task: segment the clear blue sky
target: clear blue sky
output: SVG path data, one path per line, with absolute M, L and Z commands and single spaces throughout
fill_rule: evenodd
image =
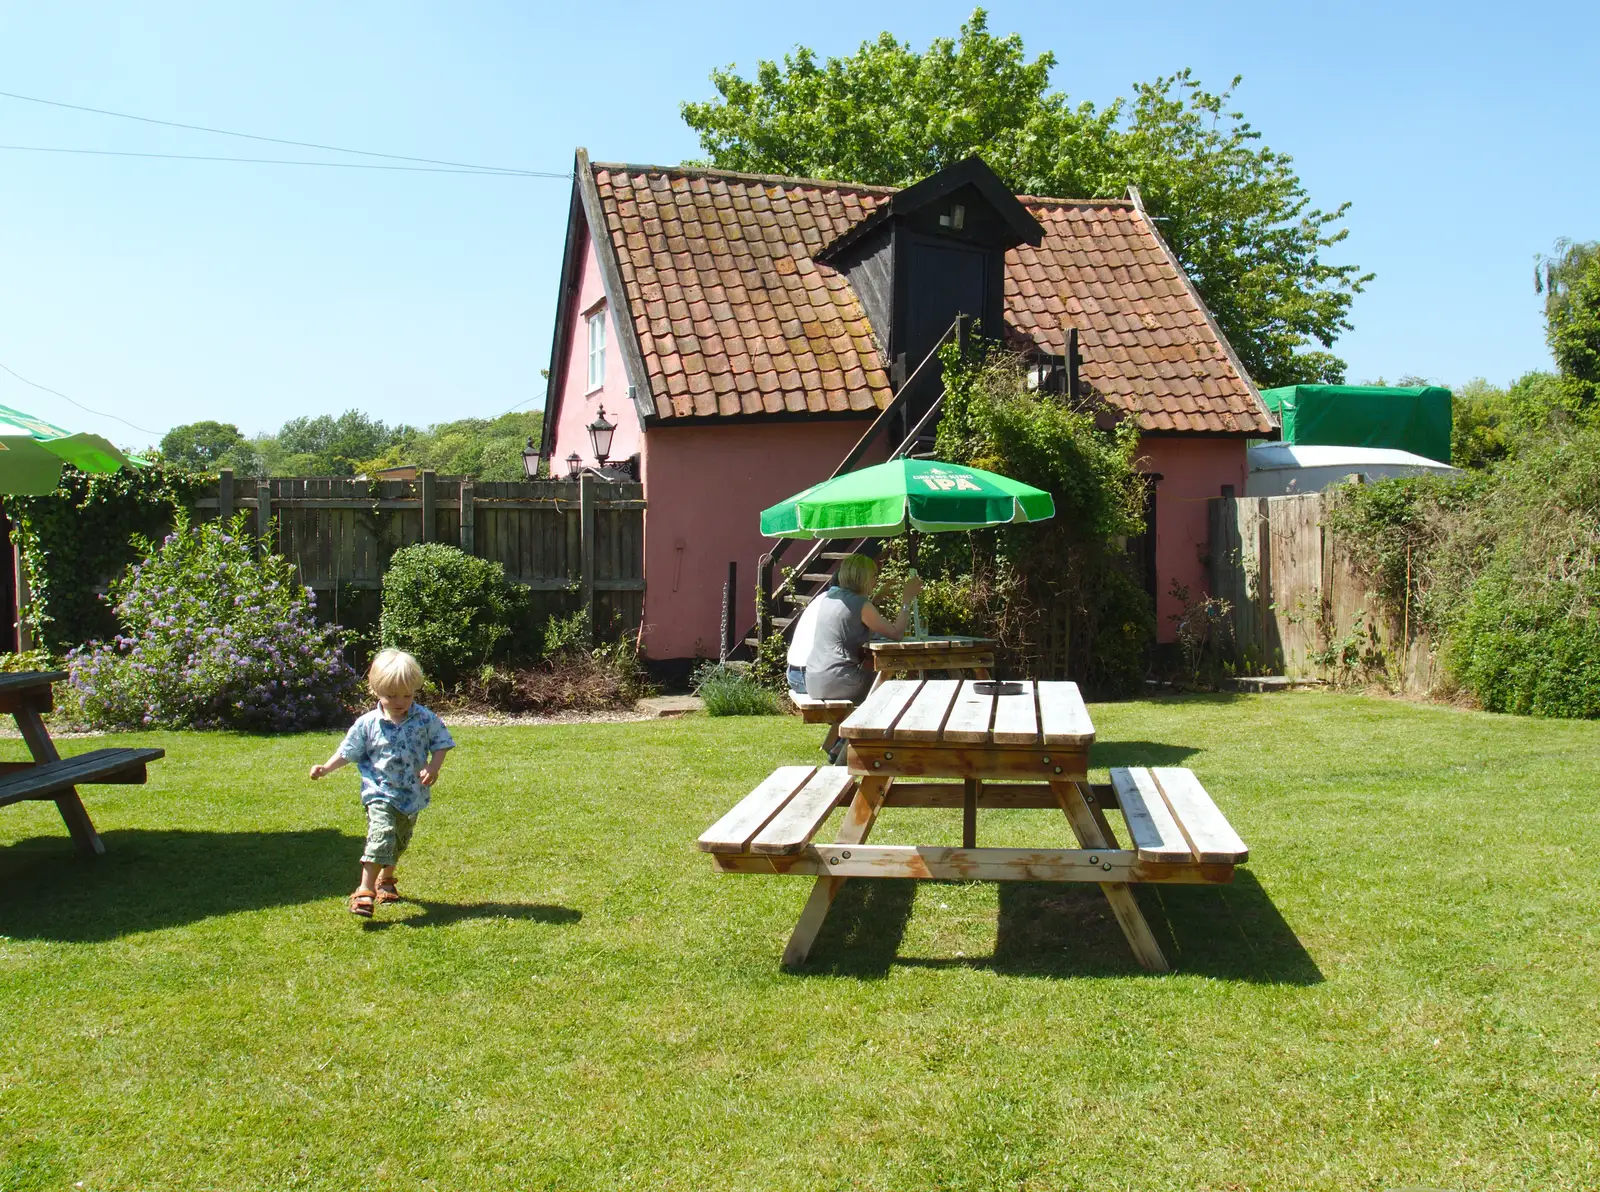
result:
M 540 404 L 569 189 L 563 181 L 0 152 L 0 364 L 145 430 L 91 415 L 0 372 L 0 402 L 142 447 L 174 424 L 214 417 L 259 433 L 292 416 L 359 408 L 388 421 L 428 422 Z M 1501 3 L 1199 6 L 1155 0 L 1134 7 L 998 2 L 988 5 L 994 32 L 1020 31 L 1030 51 L 1057 53 L 1056 87 L 1103 104 L 1142 80 L 1189 65 L 1211 86 L 1243 74 L 1237 102 L 1275 148 L 1292 153 L 1317 204 L 1353 201 L 1344 256 L 1379 275 L 1353 309 L 1355 329 L 1337 345 L 1355 380 L 1414 373 L 1452 384 L 1479 375 L 1501 383 L 1547 362 L 1531 261 L 1559 236 L 1600 239 L 1600 16 L 1592 3 Z M 956 31 L 970 3 L 649 4 L 439 3 L 6 3 L 0 5 L 0 90 L 197 124 L 416 156 L 565 171 L 579 143 L 600 159 L 671 163 L 697 153 L 676 105 L 709 94 L 708 71 L 735 62 L 743 71 L 800 43 L 837 54 L 886 29 L 918 46 Z M 292 158 L 317 154 L 0 100 L 0 144 Z

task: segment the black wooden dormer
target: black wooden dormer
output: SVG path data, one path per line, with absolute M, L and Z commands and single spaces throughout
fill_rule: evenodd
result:
M 1005 251 L 1022 243 L 1038 246 L 1044 230 L 980 158 L 972 155 L 893 195 L 870 215 L 819 251 L 814 257 L 844 273 L 859 298 L 888 359 L 896 388 L 924 357 L 960 313 L 979 319 L 984 333 L 998 337 L 1003 319 Z

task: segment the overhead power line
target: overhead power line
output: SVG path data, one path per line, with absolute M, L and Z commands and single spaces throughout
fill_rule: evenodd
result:
M 0 97 L 157 125 L 284 145 L 387 159 L 440 167 L 452 167 L 461 171 L 495 173 L 564 179 L 571 177 L 570 173 L 549 172 L 416 157 L 280 138 L 160 119 L 68 103 L 15 93 L 0 91 Z M 257 159 L 202 159 L 253 161 Z M 324 163 L 279 163 L 272 164 L 328 164 Z M 110 152 L 78 150 L 74 152 Z
M 138 425 L 115 415 L 92 409 L 59 391 L 26 378 L 1 362 L 0 369 L 33 388 L 52 394 L 68 402 L 72 405 L 94 416 L 114 420 L 142 433 L 159 436 L 160 433 Z
M 424 172 L 465 174 L 511 178 L 538 177 L 569 179 L 571 174 L 536 174 L 532 172 L 517 173 L 493 169 L 443 167 L 350 162 L 252 158 L 105 150 L 95 149 L 0 144 L 0 150 L 82 155 L 96 155 L 175 160 L 242 163 L 409 172 Z

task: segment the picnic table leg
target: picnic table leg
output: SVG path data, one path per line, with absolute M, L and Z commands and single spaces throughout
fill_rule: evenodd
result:
M 981 781 L 970 777 L 963 781 L 963 848 L 971 849 L 976 847 L 977 802 Z
M 1095 798 L 1088 783 L 1077 783 L 1077 787 L 1103 836 L 1105 846 L 1116 848 L 1120 846 L 1117 838 L 1105 816 L 1103 808 Z
M 1139 963 L 1149 972 L 1168 972 L 1169 967 L 1128 883 L 1106 882 L 1099 884 Z M 1052 782 L 1050 786 L 1082 847 L 1088 849 L 1113 847 L 1115 839 L 1102 832 L 1093 807 L 1073 782 Z
M 803 964 L 829 912 L 834 897 L 847 878 L 819 877 L 816 882 L 783 954 L 782 962 L 785 967 Z M 865 842 L 883 802 L 892 778 L 866 777 L 861 779 L 846 815 L 845 824 L 837 840 L 838 844 L 860 844 Z
M 85 855 L 104 855 L 105 848 L 75 788 L 68 787 L 56 796 L 54 800 L 79 853 Z M 38 711 L 32 708 L 18 709 L 14 714 L 17 724 L 35 762 L 43 764 L 59 761 L 60 756 L 49 736 Z

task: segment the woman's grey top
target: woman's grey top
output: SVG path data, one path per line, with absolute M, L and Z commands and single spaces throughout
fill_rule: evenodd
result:
M 859 699 L 864 678 L 870 681 L 870 674 L 862 665 L 861 652 L 872 635 L 862 621 L 862 611 L 868 602 L 866 597 L 834 585 L 817 599 L 812 648 L 805 665 L 807 694 L 819 699 Z

